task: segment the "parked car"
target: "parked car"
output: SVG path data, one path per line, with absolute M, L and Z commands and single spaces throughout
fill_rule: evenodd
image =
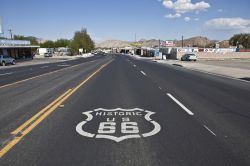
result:
M 52 57 L 52 53 L 44 53 L 44 57 Z
M 197 61 L 197 56 L 196 55 L 192 53 L 187 53 L 189 54 L 185 54 L 181 57 L 181 61 Z
M 5 65 L 10 64 L 15 65 L 16 61 L 15 63 L 15 59 L 9 56 L 5 55 L 0 55 L 0 65 L 5 66 Z

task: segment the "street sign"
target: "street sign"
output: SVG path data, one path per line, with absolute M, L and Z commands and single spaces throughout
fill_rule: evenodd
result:
M 79 53 L 83 53 L 83 48 L 80 48 L 79 51 Z

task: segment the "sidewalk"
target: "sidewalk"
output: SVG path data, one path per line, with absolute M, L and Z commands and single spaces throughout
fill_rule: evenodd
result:
M 232 77 L 240 79 L 246 78 L 244 79 L 250 78 L 250 70 L 241 68 L 229 67 L 214 65 L 203 64 L 198 62 L 186 62 L 175 60 L 155 60 L 158 62 L 163 64 L 176 65 L 174 66 L 184 67 L 190 69 L 201 71 L 214 74 L 221 75 L 229 77 Z

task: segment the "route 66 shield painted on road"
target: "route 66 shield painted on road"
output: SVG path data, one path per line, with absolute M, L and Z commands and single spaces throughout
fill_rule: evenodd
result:
M 138 108 L 128 109 L 117 108 L 115 109 L 108 109 L 100 108 L 89 111 L 83 112 L 86 117 L 87 118 L 76 126 L 76 131 L 81 135 L 85 137 L 94 138 L 100 139 L 100 138 L 112 140 L 118 142 L 131 138 L 139 138 L 152 136 L 156 134 L 161 130 L 161 126 L 155 121 L 151 119 L 151 116 L 156 113 L 154 112 Z

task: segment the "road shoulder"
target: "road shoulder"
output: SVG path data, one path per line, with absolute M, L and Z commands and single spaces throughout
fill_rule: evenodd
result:
M 177 60 L 157 60 L 150 58 L 142 58 L 135 56 L 130 56 L 137 59 L 144 60 L 149 60 L 163 64 L 171 65 L 197 71 L 202 72 L 209 74 L 225 77 L 234 79 L 238 79 L 244 81 L 250 81 L 250 70 L 246 68 L 242 68 L 228 65 L 228 66 L 219 65 L 218 63 L 212 64 L 204 64 L 204 62 L 185 62 Z

